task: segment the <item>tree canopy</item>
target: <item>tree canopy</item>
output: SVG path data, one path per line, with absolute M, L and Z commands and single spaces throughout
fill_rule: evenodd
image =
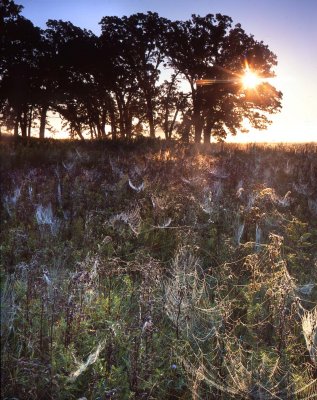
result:
M 100 37 L 67 21 L 48 20 L 45 31 L 35 26 L 21 15 L 22 7 L 17 5 L 11 0 L 4 0 L 0 6 L 1 29 L 0 94 L 1 125 L 14 130 L 15 135 L 30 136 L 32 129 L 36 129 L 40 138 L 44 137 L 49 113 L 58 113 L 71 136 L 84 139 L 86 132 L 93 138 L 103 138 L 110 134 L 114 139 L 120 137 L 129 139 L 137 135 L 146 134 L 153 138 L 160 132 L 168 139 L 174 137 L 187 141 L 191 140 L 209 142 L 212 136 L 222 141 L 229 133 L 234 135 L 245 128 L 245 120 L 254 128 L 265 129 L 270 122 L 269 115 L 280 111 L 282 94 L 274 88 L 267 78 L 273 77 L 277 59 L 265 44 L 245 32 L 239 24 L 234 25 L 231 18 L 222 14 L 194 15 L 187 21 L 171 21 L 152 12 L 135 14 L 122 17 L 105 16 L 100 20 L 101 32 Z M 241 79 L 247 67 L 263 78 L 261 83 L 253 90 L 244 87 Z M 212 84 L 198 85 L 203 79 Z M 188 90 L 183 89 L 187 81 Z

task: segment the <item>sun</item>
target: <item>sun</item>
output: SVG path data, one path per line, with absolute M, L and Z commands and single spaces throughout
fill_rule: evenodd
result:
M 242 83 L 245 89 L 253 89 L 257 86 L 262 82 L 262 79 L 254 72 L 247 68 L 245 71 L 243 76 L 241 77 Z

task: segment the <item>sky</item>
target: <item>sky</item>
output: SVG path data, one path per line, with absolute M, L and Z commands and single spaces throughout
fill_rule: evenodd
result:
M 45 24 L 48 19 L 60 19 L 70 21 L 74 24 L 92 30 L 95 34 L 100 34 L 100 27 L 98 23 L 103 16 L 120 16 L 149 11 L 157 12 L 160 16 L 176 20 L 188 19 L 193 14 L 201 15 L 221 13 L 230 16 L 234 23 L 241 23 L 243 29 L 249 34 L 253 34 L 256 40 L 263 41 L 277 55 L 278 65 L 275 70 L 277 76 L 275 86 L 283 92 L 283 109 L 280 113 L 271 117 L 272 123 L 266 131 L 252 131 L 248 134 L 242 134 L 227 140 L 231 141 L 290 142 L 317 142 L 317 26 L 316 22 L 317 12 L 317 0 L 181 0 L 14 0 L 25 7 L 22 14 L 36 25 L 45 28 Z

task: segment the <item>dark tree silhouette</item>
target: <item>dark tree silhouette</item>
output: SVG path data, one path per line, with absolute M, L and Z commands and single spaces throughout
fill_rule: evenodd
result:
M 98 136 L 102 134 L 105 125 L 99 119 L 99 113 L 94 109 L 98 107 L 98 103 L 95 79 L 96 71 L 95 65 L 98 65 L 98 38 L 91 32 L 75 26 L 69 22 L 50 20 L 47 23 L 48 28 L 45 32 L 46 39 L 49 44 L 52 60 L 51 79 L 54 89 L 51 100 L 51 108 L 60 114 L 64 120 L 65 124 L 69 129 L 72 137 L 78 136 L 83 139 L 83 130 L 89 128 L 98 130 Z M 101 114 L 103 110 L 99 110 Z
M 281 93 L 276 91 L 271 85 L 265 84 L 260 88 L 258 96 L 247 93 L 242 89 L 238 79 L 243 73 L 246 60 L 262 76 L 268 77 L 273 76 L 272 68 L 276 63 L 276 56 L 262 42 L 258 42 L 251 36 L 246 34 L 240 25 L 232 26 L 232 20 L 228 16 L 208 14 L 204 17 L 193 15 L 189 21 L 176 21 L 171 23 L 167 36 L 168 40 L 167 51 L 170 66 L 184 77 L 190 84 L 192 99 L 192 121 L 195 131 L 195 142 L 200 142 L 203 130 L 205 142 L 209 142 L 211 134 L 219 138 L 225 138 L 228 132 L 235 134 L 242 126 L 244 118 L 248 118 L 253 126 L 264 128 L 268 122 L 265 112 L 271 113 L 280 109 Z M 206 79 L 219 81 L 212 86 L 200 88 L 194 83 L 199 79 Z
M 41 32 L 39 28 L 35 27 L 32 22 L 19 15 L 23 7 L 15 5 L 13 1 L 5 1 L 1 5 L 0 11 L 1 23 L 0 76 L 0 104 L 3 123 L 10 128 L 14 128 L 14 133 L 17 137 L 20 128 L 22 137 L 26 137 L 30 134 L 33 116 L 36 104 L 35 91 L 37 84 L 38 68 L 38 56 L 40 48 L 41 38 Z
M 172 74 L 170 81 L 165 80 L 164 83 L 159 86 L 158 105 L 158 115 L 159 125 L 163 131 L 166 139 L 171 139 L 173 133 L 179 125 L 178 121 L 181 114 L 188 110 L 189 106 L 189 96 L 187 93 L 183 93 L 179 88 L 179 84 L 180 82 L 177 78 L 177 74 Z M 190 138 L 186 138 L 186 140 Z
M 143 132 L 146 125 L 151 138 L 155 137 L 156 128 L 160 128 L 168 140 L 176 132 L 187 142 L 194 131 L 194 141 L 199 143 L 203 136 L 204 142 L 209 143 L 212 135 L 222 141 L 228 133 L 235 134 L 244 128 L 244 121 L 248 120 L 251 126 L 262 129 L 266 128 L 269 122 L 268 115 L 280 110 L 282 94 L 267 82 L 263 82 L 254 91 L 242 87 L 241 78 L 247 65 L 265 78 L 274 76 L 273 68 L 276 64 L 276 57 L 263 42 L 256 41 L 252 35 L 247 35 L 240 25 L 233 26 L 231 18 L 220 14 L 209 14 L 204 17 L 194 15 L 187 21 L 170 21 L 152 12 L 135 14 L 128 17 L 105 17 L 100 21 L 102 32 L 100 37 L 69 22 L 49 20 L 45 32 L 34 26 L 31 22 L 20 15 L 22 7 L 9 0 L 3 0 L 0 6 L 1 25 L 0 94 L 0 104 L 3 124 L 9 129 L 13 129 L 16 136 L 20 131 L 23 137 L 30 135 L 32 126 L 38 126 L 40 139 L 44 137 L 48 112 L 58 112 L 71 136 L 83 139 L 85 133 L 90 132 L 91 138 L 105 138 L 107 125 L 111 127 L 112 138 L 119 136 L 128 139 Z M 183 93 L 179 80 L 186 80 L 190 88 L 189 93 Z M 207 79 L 214 84 L 207 86 L 197 86 L 197 80 Z
M 127 29 L 122 19 L 117 17 L 107 17 L 102 20 L 102 34 L 100 38 L 102 49 L 102 60 L 109 60 L 111 57 L 112 68 L 112 72 L 114 76 L 110 90 L 110 98 L 113 105 L 111 117 L 111 129 L 113 133 L 119 131 L 122 138 L 131 138 L 133 133 L 133 126 L 132 122 L 134 117 L 142 120 L 144 112 L 144 102 L 141 101 L 140 91 L 133 65 L 131 65 L 129 58 L 125 56 L 127 45 L 124 38 L 127 37 Z M 102 72 L 105 79 L 108 77 Z
M 125 16 L 121 18 L 115 17 L 104 17 L 101 21 L 102 33 L 103 39 L 116 44 L 116 47 L 119 52 L 117 62 L 128 72 L 131 88 L 127 97 L 129 103 L 133 95 L 139 88 L 144 98 L 146 115 L 151 137 L 155 137 L 155 115 L 156 101 L 158 93 L 157 86 L 160 72 L 159 68 L 164 59 L 164 52 L 165 34 L 168 20 L 159 17 L 157 13 L 148 12 L 147 14 L 138 13 L 127 17 Z

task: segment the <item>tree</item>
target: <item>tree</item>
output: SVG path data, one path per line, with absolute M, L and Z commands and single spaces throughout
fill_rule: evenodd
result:
M 14 133 L 16 137 L 20 128 L 22 137 L 27 137 L 30 133 L 35 105 L 34 90 L 36 86 L 36 73 L 41 37 L 41 31 L 28 20 L 20 15 L 22 7 L 9 0 L 5 0 L 1 5 L 0 11 L 2 34 L 1 33 L 0 66 L 0 102 L 2 118 L 6 126 L 10 128 L 14 128 Z
M 50 47 L 52 65 L 50 73 L 51 77 L 49 86 L 54 87 L 54 94 L 51 90 L 51 108 L 61 115 L 73 136 L 77 135 L 83 140 L 83 131 L 87 129 L 96 134 L 96 137 L 101 137 L 105 134 L 106 114 L 108 109 L 108 105 L 101 93 L 98 79 L 99 75 L 99 49 L 98 38 L 91 32 L 73 25 L 72 23 L 63 21 L 49 20 L 47 23 L 48 28 L 45 32 L 46 39 Z
M 219 138 L 225 138 L 229 132 L 235 135 L 238 130 L 243 128 L 243 122 L 245 118 L 249 120 L 252 126 L 264 128 L 269 122 L 266 114 L 275 112 L 280 109 L 281 94 L 270 85 L 266 83 L 261 86 L 256 95 L 244 90 L 238 80 L 245 71 L 246 63 L 262 77 L 269 77 L 274 76 L 272 69 L 276 62 L 276 57 L 263 42 L 257 42 L 252 35 L 247 35 L 240 25 L 232 26 L 232 18 L 219 14 L 209 14 L 204 17 L 193 15 L 189 21 L 176 21 L 171 23 L 167 35 L 167 52 L 170 67 L 183 76 L 190 84 L 192 105 L 192 121 L 195 131 L 195 142 L 200 142 L 204 131 L 204 142 L 209 142 L 211 134 Z M 196 83 L 197 79 L 208 79 L 217 83 L 209 87 L 197 87 Z
M 188 94 L 183 93 L 179 88 L 179 81 L 177 78 L 177 74 L 172 74 L 170 81 L 165 80 L 163 84 L 161 84 L 159 88 L 158 103 L 158 116 L 159 124 L 164 133 L 166 139 L 171 139 L 173 133 L 178 125 L 178 121 L 180 114 L 184 114 L 189 107 L 188 100 Z
M 139 97 L 137 103 L 141 103 L 140 98 L 141 92 L 144 99 L 145 105 L 145 115 L 150 131 L 150 137 L 155 137 L 155 115 L 156 101 L 158 93 L 157 84 L 160 72 L 159 68 L 164 59 L 164 53 L 165 33 L 168 21 L 166 19 L 159 17 L 157 13 L 148 12 L 147 14 L 138 13 L 127 17 L 105 17 L 101 19 L 102 35 L 103 40 L 115 44 L 117 51 L 117 66 L 121 71 L 120 79 L 126 79 L 125 90 L 122 91 L 122 86 L 116 90 L 116 96 L 119 108 L 119 113 L 121 107 L 128 111 L 128 105 L 124 106 L 123 101 L 127 102 L 130 105 L 131 100 Z
M 33 124 L 39 125 L 39 137 L 44 138 L 48 111 L 58 112 L 73 137 L 77 135 L 83 139 L 84 132 L 90 132 L 91 138 L 102 138 L 106 136 L 106 126 L 110 125 L 113 139 L 120 132 L 121 136 L 129 139 L 145 125 L 149 128 L 150 137 L 155 137 L 155 128 L 160 126 L 168 140 L 174 131 L 178 131 L 184 141 L 188 141 L 193 130 L 196 143 L 203 138 L 208 144 L 212 135 L 221 140 L 226 138 L 228 133 L 234 134 L 243 129 L 247 119 L 253 127 L 264 129 L 270 122 L 267 116 L 280 110 L 282 94 L 266 81 L 252 91 L 242 87 L 241 78 L 246 68 L 254 69 L 263 79 L 274 76 L 273 68 L 276 64 L 276 57 L 263 42 L 256 41 L 252 35 L 247 35 L 240 25 L 233 26 L 231 18 L 220 14 L 209 14 L 204 17 L 194 15 L 187 21 L 170 21 L 151 12 L 134 14 L 128 17 L 105 17 L 100 21 L 102 33 L 99 38 L 91 32 L 74 26 L 71 22 L 48 20 L 46 30 L 42 31 L 20 15 L 21 7 L 10 0 L 4 0 L 0 6 L 1 23 L 2 27 L 0 73 L 0 104 L 3 122 L 17 134 L 20 130 L 23 137 L 30 135 Z M 178 84 L 179 79 L 186 79 L 190 88 L 189 94 L 182 93 Z M 160 83 L 161 71 L 171 74 L 170 80 Z M 198 79 L 206 79 L 214 84 L 208 86 L 197 86 Z

